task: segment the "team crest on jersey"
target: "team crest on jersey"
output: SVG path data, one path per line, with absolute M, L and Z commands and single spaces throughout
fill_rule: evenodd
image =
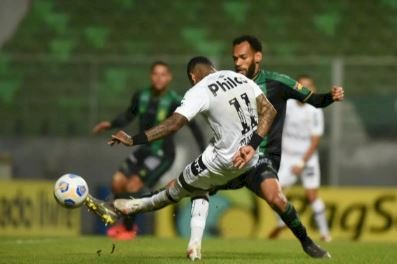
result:
M 304 87 L 298 82 L 296 82 L 294 89 L 299 91 L 300 90 Z
M 160 110 L 158 114 L 158 120 L 164 120 L 167 116 L 167 111 L 163 110 Z

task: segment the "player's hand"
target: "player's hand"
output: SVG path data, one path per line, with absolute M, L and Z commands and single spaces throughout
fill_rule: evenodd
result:
M 252 146 L 247 145 L 240 148 L 239 151 L 237 151 L 233 157 L 233 166 L 239 169 L 243 168 L 254 156 L 256 152 L 255 149 L 254 150 Z
M 93 128 L 92 133 L 97 134 L 103 132 L 103 131 L 108 129 L 111 128 L 111 123 L 107 121 L 103 121 L 99 123 Z
M 119 130 L 117 133 L 112 135 L 110 140 L 108 142 L 109 145 L 112 146 L 116 144 L 122 143 L 123 145 L 127 146 L 131 146 L 133 145 L 133 141 L 130 135 L 129 135 L 125 132 L 123 130 Z
M 302 174 L 304 167 L 297 165 L 293 165 L 295 166 L 292 166 L 291 170 L 294 175 L 296 176 L 300 176 Z
M 339 86 L 333 86 L 331 90 L 332 98 L 335 101 L 340 101 L 344 100 L 344 91 L 343 87 Z

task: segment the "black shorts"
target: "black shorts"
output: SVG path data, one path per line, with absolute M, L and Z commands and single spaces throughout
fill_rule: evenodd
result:
M 145 146 L 142 146 L 131 153 L 126 159 L 120 166 L 118 170 L 126 176 L 129 177 L 136 175 L 140 177 L 146 187 L 151 188 L 157 183 L 164 174 L 166 172 L 169 170 L 173 163 L 175 158 L 173 155 L 164 156 L 160 156 L 153 154 L 149 148 Z
M 268 156 L 261 156 L 256 164 L 254 168 L 236 178 L 233 179 L 224 185 L 215 188 L 210 191 L 210 195 L 214 195 L 217 191 L 222 190 L 233 190 L 242 188 L 246 187 L 255 193 L 256 195 L 261 196 L 260 186 L 263 181 L 267 179 L 273 178 L 278 179 L 277 173 L 279 166 L 280 162 L 280 158 L 277 156 L 266 155 Z

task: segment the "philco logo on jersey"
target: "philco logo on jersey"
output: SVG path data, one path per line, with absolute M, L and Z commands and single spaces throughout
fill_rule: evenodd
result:
M 229 77 L 227 77 L 222 80 L 224 81 L 217 81 L 214 83 L 208 85 L 208 87 L 214 96 L 217 96 L 217 93 L 220 89 L 226 92 L 244 83 L 247 83 L 247 81 L 240 77 L 234 77 L 233 79 Z

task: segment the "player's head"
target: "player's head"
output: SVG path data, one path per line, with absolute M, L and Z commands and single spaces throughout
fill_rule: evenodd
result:
M 316 87 L 312 77 L 310 75 L 306 74 L 302 74 L 297 77 L 297 81 L 303 86 L 309 88 L 312 92 L 316 92 Z
M 172 75 L 171 70 L 169 66 L 166 62 L 162 61 L 155 61 L 151 66 L 151 86 L 154 91 L 158 93 L 165 91 L 168 87 L 172 79 Z
M 187 67 L 187 74 L 190 81 L 193 85 L 195 84 L 205 77 L 209 74 L 216 71 L 216 70 L 213 64 L 207 57 L 201 56 L 196 56 L 198 57 L 194 57 L 188 62 Z
M 260 64 L 262 60 L 262 46 L 259 40 L 255 37 L 251 35 L 243 35 L 233 40 L 233 49 L 232 53 L 235 69 L 235 71 L 240 73 L 246 76 L 251 79 L 253 78 L 260 69 Z

